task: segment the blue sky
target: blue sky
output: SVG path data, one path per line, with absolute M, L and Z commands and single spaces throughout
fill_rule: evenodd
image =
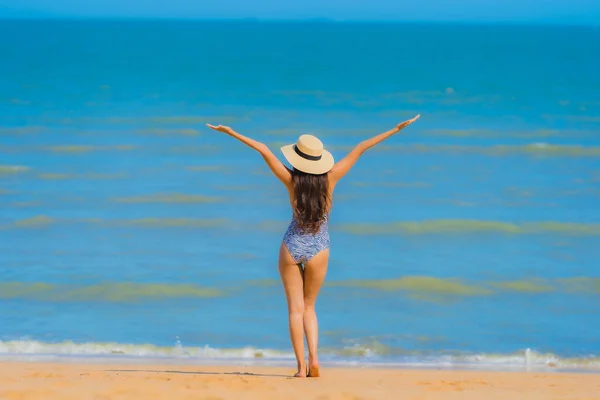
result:
M 600 24 L 600 0 L 397 0 L 200 0 L 0 0 L 0 17 L 42 17 L 46 16 L 91 17 L 145 17 L 196 18 L 244 18 L 285 19 L 326 18 L 345 20 L 422 20 L 487 21 L 493 20 L 506 21 L 534 21 L 579 22 L 596 25 Z

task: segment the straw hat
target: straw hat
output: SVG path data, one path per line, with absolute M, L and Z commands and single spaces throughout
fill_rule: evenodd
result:
M 316 136 L 305 134 L 300 136 L 295 144 L 286 145 L 281 148 L 282 153 L 289 163 L 296 169 L 309 174 L 323 174 L 328 172 L 334 166 L 334 159 L 331 153 L 325 150 L 321 141 Z

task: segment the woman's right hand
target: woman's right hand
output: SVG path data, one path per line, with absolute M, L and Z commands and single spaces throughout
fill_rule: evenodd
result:
M 233 129 L 227 126 L 220 125 L 216 126 L 208 124 L 206 124 L 207 126 L 208 127 L 216 131 L 217 131 L 231 135 L 233 133 Z
M 411 119 L 405 121 L 397 125 L 396 129 L 400 130 L 408 126 L 420 118 L 420 114 L 417 115 Z

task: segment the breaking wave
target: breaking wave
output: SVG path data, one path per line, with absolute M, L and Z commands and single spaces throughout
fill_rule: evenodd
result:
M 576 369 L 585 370 L 600 370 L 600 357 L 595 356 L 562 358 L 551 353 L 543 353 L 528 349 L 505 354 L 491 353 L 463 353 L 447 351 L 432 352 L 419 350 L 411 351 L 395 348 L 391 348 L 377 342 L 367 344 L 358 344 L 342 347 L 322 349 L 322 360 L 327 363 L 347 365 L 384 365 L 451 368 L 455 367 L 504 369 L 519 368 L 570 370 Z M 293 352 L 274 349 L 268 349 L 252 346 L 236 348 L 217 348 L 209 346 L 184 346 L 178 339 L 173 346 L 159 346 L 151 344 L 133 344 L 110 342 L 90 342 L 78 343 L 71 341 L 52 343 L 33 340 L 0 341 L 0 357 L 13 358 L 42 359 L 49 356 L 60 357 L 96 357 L 116 359 L 134 359 L 138 362 L 150 362 L 158 358 L 175 362 L 237 362 L 241 360 L 260 360 L 268 362 L 294 361 Z

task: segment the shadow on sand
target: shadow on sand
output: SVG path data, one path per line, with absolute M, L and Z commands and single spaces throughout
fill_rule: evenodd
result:
M 134 373 L 138 372 L 151 373 L 167 373 L 180 374 L 203 375 L 226 375 L 245 376 L 266 377 L 289 378 L 294 378 L 290 375 L 270 374 L 266 374 L 243 372 L 221 372 L 199 371 L 187 371 L 167 370 L 163 370 L 123 369 L 113 369 L 111 370 L 106 370 L 106 372 L 111 372 Z

